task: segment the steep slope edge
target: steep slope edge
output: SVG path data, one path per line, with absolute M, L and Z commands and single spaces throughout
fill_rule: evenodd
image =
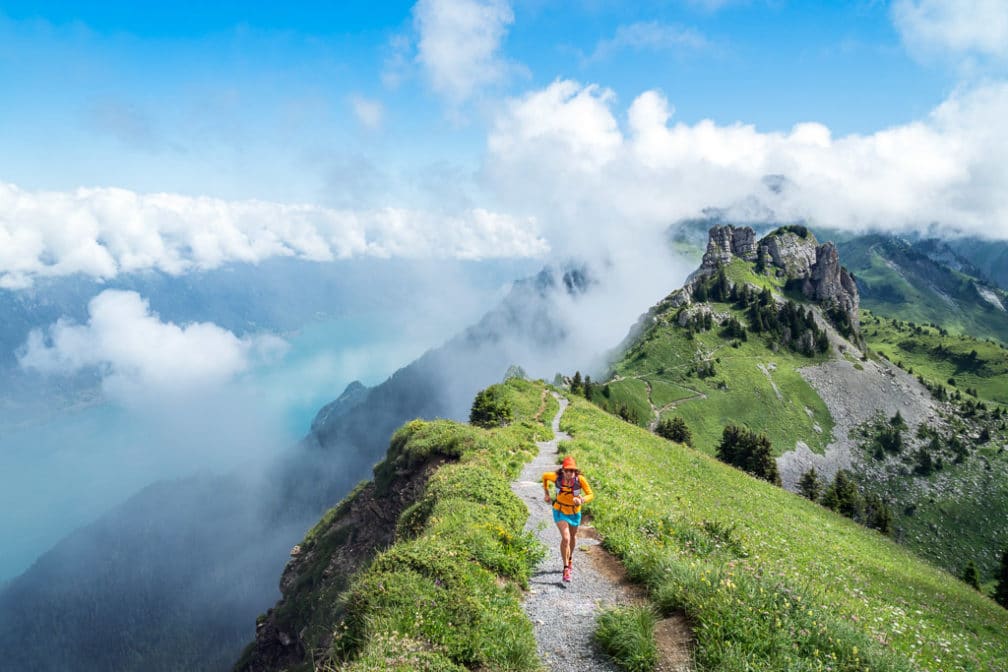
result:
M 327 669 L 344 665 L 349 669 L 390 669 L 399 663 L 405 669 L 458 669 L 462 666 L 484 666 L 490 669 L 535 670 L 535 642 L 518 602 L 519 588 L 527 585 L 530 568 L 542 553 L 533 536 L 522 531 L 527 512 L 508 484 L 535 451 L 535 441 L 552 435 L 541 417 L 549 418 L 558 405 L 542 393 L 542 385 L 513 379 L 495 388 L 512 410 L 514 421 L 509 425 L 488 430 L 444 420 L 408 422 L 393 435 L 386 459 L 375 467 L 373 481 L 361 485 L 339 505 L 327 513 L 294 550 L 281 580 L 282 600 L 257 622 L 257 636 L 234 669 L 246 671 Z

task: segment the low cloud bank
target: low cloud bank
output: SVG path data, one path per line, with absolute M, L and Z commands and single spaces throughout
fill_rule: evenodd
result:
M 868 134 L 836 137 L 820 123 L 798 123 L 788 132 L 762 132 L 747 124 L 718 125 L 708 119 L 695 124 L 669 123 L 675 110 L 662 93 L 648 90 L 633 100 L 623 115 L 611 90 L 560 79 L 549 86 L 508 101 L 497 118 L 488 139 L 484 178 L 513 215 L 536 218 L 553 249 L 585 254 L 593 248 L 630 249 L 656 245 L 657 236 L 676 220 L 694 217 L 713 205 L 741 217 L 809 221 L 815 225 L 847 230 L 923 231 L 938 235 L 969 235 L 1008 239 L 1008 167 L 1000 157 L 1008 143 L 1008 83 L 994 83 L 956 92 L 921 120 Z
M 257 263 L 273 257 L 294 257 L 323 262 L 357 257 L 470 260 L 542 256 L 549 249 L 533 220 L 477 208 L 446 214 L 389 207 L 371 210 L 335 210 L 312 205 L 287 204 L 258 201 L 236 201 L 171 194 L 141 194 L 118 188 L 94 188 L 65 192 L 30 192 L 0 181 L 0 288 L 12 289 L 29 287 L 36 276 L 64 276 L 78 273 L 105 279 L 126 273 L 155 269 L 175 276 L 194 269 L 213 269 L 231 262 Z

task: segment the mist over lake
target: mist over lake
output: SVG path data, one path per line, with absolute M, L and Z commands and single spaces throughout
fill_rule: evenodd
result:
M 257 466 L 291 446 L 307 432 L 313 416 L 355 379 L 372 386 L 478 317 L 523 268 L 512 263 L 476 269 L 448 263 L 434 268 L 413 265 L 345 264 L 337 269 L 298 265 L 266 265 L 242 280 L 250 282 L 245 291 L 221 287 L 221 277 L 251 273 L 250 268 L 205 276 L 203 289 L 186 295 L 170 282 L 151 290 L 151 282 L 123 283 L 151 295 L 161 321 L 183 323 L 195 320 L 225 324 L 236 330 L 273 329 L 286 344 L 284 352 L 229 380 L 176 395 L 136 393 L 126 400 L 57 375 L 29 375 L 13 369 L 20 390 L 35 381 L 34 398 L 7 405 L 0 419 L 0 535 L 6 540 L 0 549 L 0 582 L 14 578 L 69 532 L 87 524 L 152 482 L 203 473 L 254 472 Z M 202 298 L 217 290 L 230 315 Z M 74 392 L 45 396 L 54 387 L 76 385 Z M 300 292 L 289 288 L 298 272 L 304 275 Z M 270 318 L 285 307 L 284 320 Z M 250 296 L 267 300 L 253 306 Z

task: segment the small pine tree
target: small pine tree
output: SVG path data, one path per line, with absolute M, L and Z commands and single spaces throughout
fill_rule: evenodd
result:
M 494 385 L 479 392 L 476 396 L 472 405 L 470 415 L 470 424 L 486 428 L 500 427 L 510 423 L 513 418 L 512 409 L 507 399 L 499 397 Z
M 980 589 L 978 570 L 973 560 L 969 560 L 963 572 L 962 579 L 966 584 L 977 590 Z
M 586 375 L 582 386 L 584 396 L 588 401 L 592 400 L 594 390 L 593 385 L 591 381 L 591 377 Z
M 832 484 L 827 489 L 822 498 L 823 505 L 852 519 L 857 520 L 862 519 L 864 506 L 862 497 L 848 471 L 841 469 L 837 473 Z
M 822 484 L 818 474 L 814 468 L 809 468 L 802 476 L 799 481 L 798 486 L 800 494 L 813 502 L 818 501 L 822 488 Z
M 881 499 L 878 495 L 872 493 L 865 496 L 865 519 L 864 523 L 867 527 L 876 529 L 884 534 L 889 534 L 891 530 L 892 518 L 892 514 L 890 509 L 886 502 Z
M 923 476 L 927 476 L 935 471 L 933 460 L 930 453 L 925 447 L 920 447 L 914 455 L 915 461 L 914 473 Z
M 998 582 L 995 589 L 994 597 L 995 601 L 1003 607 L 1008 609 L 1008 548 L 1005 549 L 1002 554 L 998 578 Z
M 576 394 L 580 393 L 582 385 L 582 379 L 580 371 L 576 371 L 571 381 L 570 388 L 572 393 Z

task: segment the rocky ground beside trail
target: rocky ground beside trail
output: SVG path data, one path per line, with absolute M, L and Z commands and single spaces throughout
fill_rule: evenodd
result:
M 602 548 L 598 534 L 587 520 L 581 525 L 574 557 L 574 577 L 571 583 L 562 582 L 562 565 L 559 555 L 559 533 L 552 521 L 551 507 L 543 499 L 541 477 L 544 472 L 555 470 L 561 460 L 557 445 L 571 437 L 559 431 L 559 421 L 568 404 L 567 399 L 559 398 L 561 408 L 553 420 L 554 440 L 539 443 L 539 455 L 526 465 L 512 489 L 526 504 L 531 512 L 525 528 L 533 531 L 548 550 L 544 560 L 534 569 L 523 607 L 534 625 L 540 658 L 546 669 L 569 669 L 581 672 L 620 670 L 594 643 L 593 636 L 597 615 L 607 607 L 639 603 L 644 600 L 642 589 L 628 582 L 621 564 Z M 692 635 L 683 617 L 673 617 L 659 622 L 656 634 L 661 655 L 658 672 L 686 672 L 693 669 L 691 654 Z
M 794 490 L 799 479 L 806 470 L 814 467 L 824 480 L 831 481 L 838 470 L 852 467 L 857 440 L 853 431 L 880 411 L 889 418 L 899 411 L 912 432 L 923 422 L 934 425 L 940 422 L 937 409 L 927 389 L 910 374 L 887 362 L 870 360 L 855 362 L 842 358 L 803 368 L 798 371 L 822 399 L 834 420 L 833 439 L 824 454 L 815 454 L 802 442 L 798 442 L 795 450 L 785 453 L 778 458 L 778 466 L 784 487 Z

